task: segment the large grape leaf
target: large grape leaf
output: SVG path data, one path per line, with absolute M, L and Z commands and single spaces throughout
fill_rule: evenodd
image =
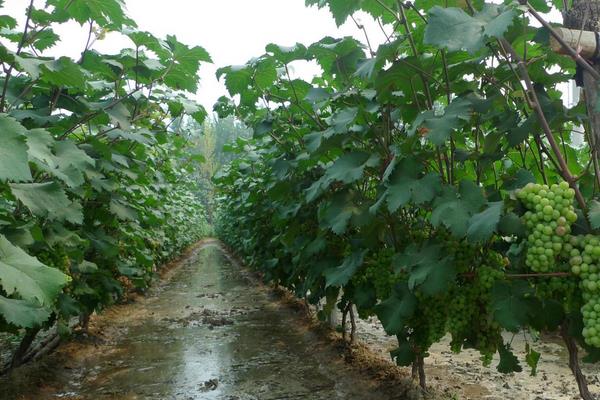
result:
M 354 182 L 362 178 L 365 168 L 378 166 L 381 160 L 377 154 L 371 154 L 364 152 L 351 152 L 343 155 L 333 162 L 326 170 L 325 174 L 318 180 L 314 182 L 310 187 L 306 189 L 306 199 L 309 203 L 315 199 L 334 182 L 337 181 L 349 184 Z
M 52 151 L 55 141 L 51 134 L 45 130 L 41 129 L 32 129 L 27 135 L 27 140 L 29 161 L 30 161 L 39 165 L 54 165 L 55 156 Z
M 589 209 L 589 218 L 592 229 L 596 229 L 600 228 L 600 204 L 597 200 L 593 200 L 590 202 Z
M 110 206 L 109 208 L 111 213 L 118 217 L 121 221 L 138 221 L 138 215 L 136 210 L 131 207 L 123 201 L 113 199 L 110 202 Z
M 437 192 L 441 189 L 441 179 L 437 173 L 432 173 L 422 176 L 422 167 L 412 158 L 407 158 L 397 163 L 389 179 L 388 190 L 383 194 L 387 197 L 388 208 L 390 212 L 394 212 L 399 208 L 412 202 L 419 205 L 432 200 Z
M 431 215 L 431 223 L 435 226 L 445 225 L 458 239 L 464 237 L 467 233 L 471 216 L 479 212 L 486 202 L 483 192 L 473 181 L 461 181 L 458 191 L 451 187 L 445 187 L 442 195 L 439 196 L 435 202 L 433 211 Z
M 435 45 L 452 51 L 465 50 L 473 54 L 483 47 L 488 39 L 494 37 L 501 37 L 511 24 L 516 14 L 512 8 L 503 5 L 485 4 L 483 10 L 471 16 L 459 8 L 444 8 L 435 6 L 429 10 L 429 20 L 425 33 L 424 43 Z
M 32 301 L 38 301 L 43 305 L 51 305 L 64 285 L 69 281 L 69 277 L 56 269 L 45 266 L 35 258 L 30 256 L 21 249 L 15 246 L 4 237 L 0 235 L 0 284 L 7 295 L 18 294 L 23 300 Z
M 410 343 L 405 339 L 398 336 L 399 346 L 395 349 L 390 352 L 392 359 L 395 360 L 397 365 L 406 367 L 411 366 L 415 359 L 415 353 Z
M 365 167 L 374 167 L 378 165 L 380 160 L 378 154 L 371 154 L 364 152 L 351 152 L 343 155 L 334 162 L 326 171 L 325 178 L 327 182 L 340 181 L 347 184 L 354 182 L 362 178 Z
M 178 41 L 176 37 L 168 34 L 166 42 L 172 50 L 173 58 L 177 64 L 185 70 L 189 74 L 195 74 L 198 72 L 201 62 L 212 62 L 212 59 L 209 53 L 203 47 L 199 46 L 190 47 Z
M 347 192 L 339 192 L 334 195 L 331 200 L 322 204 L 319 209 L 319 221 L 322 228 L 330 228 L 335 234 L 340 235 L 345 232 L 350 222 L 354 219 L 354 225 L 359 225 L 361 216 L 367 212 L 367 211 L 354 202 L 356 201 L 354 193 L 349 191 Z
M 362 2 L 362 0 L 328 0 L 327 3 L 332 14 L 335 20 L 338 27 L 342 25 L 347 19 L 350 16 L 359 9 Z M 322 0 L 307 0 L 306 3 L 308 5 L 317 5 L 322 8 L 325 4 Z
M 500 358 L 499 362 L 497 366 L 497 370 L 502 373 L 522 372 L 522 368 L 519 363 L 517 358 L 512 351 L 509 344 L 503 344 L 498 347 L 498 351 Z
M 417 304 L 417 300 L 414 294 L 410 291 L 406 282 L 397 283 L 393 289 L 392 294 L 388 299 L 382 302 L 375 307 L 375 312 L 382 324 L 387 335 L 395 335 L 401 333 L 404 329 L 407 319 L 413 315 Z
M 50 182 L 46 183 L 16 184 L 9 185 L 14 196 L 24 204 L 34 214 L 38 216 L 57 221 L 68 221 L 75 224 L 81 224 L 83 221 L 83 215 L 81 205 L 70 200 L 60 185 L 55 182 Z
M 84 89 L 87 81 L 86 76 L 82 68 L 68 57 L 62 57 L 58 59 L 46 62 L 41 65 L 41 72 L 40 79 L 43 81 L 55 86 L 62 87 L 62 86 L 79 89 Z
M 134 22 L 127 18 L 124 12 L 124 4 L 122 0 L 49 0 L 48 4 L 54 5 L 58 10 L 67 10 L 69 16 L 81 24 L 85 23 L 90 19 L 96 21 L 102 26 L 112 23 L 118 26 L 127 25 L 134 25 Z
M 300 43 L 296 43 L 295 45 L 287 47 L 275 44 L 276 43 L 271 43 L 266 46 L 266 51 L 272 53 L 276 60 L 280 61 L 285 64 L 287 64 L 295 60 L 305 59 L 307 50 L 306 46 Z
M 76 146 L 74 142 L 67 140 L 62 140 L 55 143 L 54 150 L 60 169 L 65 168 L 71 165 L 81 172 L 95 167 L 95 160 L 86 154 L 87 153 Z
M 357 270 L 363 263 L 364 258 L 368 251 L 369 250 L 355 250 L 353 253 L 346 257 L 340 266 L 333 268 L 327 269 L 324 273 L 326 280 L 326 286 L 342 287 L 347 284 Z
M 496 230 L 497 227 L 504 208 L 504 203 L 502 201 L 498 202 L 489 203 L 484 211 L 481 212 L 472 216 L 469 221 L 469 227 L 467 231 L 467 239 L 471 242 L 475 243 L 487 241 Z
M 348 107 L 342 109 L 338 111 L 328 119 L 328 123 L 333 129 L 332 133 L 340 134 L 347 132 L 349 127 L 353 123 L 356 118 L 358 114 L 358 107 Z
M 95 165 L 95 161 L 79 148 L 70 140 L 55 141 L 50 133 L 42 129 L 34 129 L 29 132 L 27 136 L 27 143 L 29 147 L 29 160 L 34 163 L 41 169 L 51 175 L 56 177 L 61 180 L 71 188 L 78 187 L 85 183 L 84 172 L 90 173 Z
M 308 54 L 312 55 L 326 73 L 333 74 L 341 78 L 353 75 L 355 72 L 359 61 L 365 58 L 362 44 L 356 39 L 351 37 L 346 37 L 342 39 L 334 39 L 330 37 L 326 37 L 320 41 L 310 46 L 308 50 Z
M 0 295 L 0 317 L 10 324 L 24 328 L 33 328 L 47 321 L 51 314 L 51 309 L 29 301 L 7 298 Z
M 454 264 L 442 251 L 442 247 L 436 244 L 426 244 L 420 247 L 415 244 L 410 244 L 403 253 L 397 254 L 394 258 L 394 267 L 400 272 L 408 272 L 409 276 L 408 281 L 408 288 L 413 292 L 418 286 L 426 295 L 434 295 L 444 291 L 455 281 L 456 271 Z
M 452 101 L 444 111 L 444 115 L 439 115 L 433 111 L 429 110 L 419 114 L 413 123 L 409 131 L 409 135 L 413 137 L 419 128 L 423 132 L 424 136 L 434 144 L 439 146 L 444 144 L 450 137 L 452 131 L 459 128 L 467 121 L 471 118 L 472 108 L 472 103 L 469 99 L 459 97 Z
M 526 281 L 516 281 L 509 283 L 500 281 L 496 283 L 492 289 L 491 298 L 491 304 L 493 311 L 495 320 L 504 328 L 510 331 L 515 332 L 529 323 L 532 314 L 539 310 L 534 306 L 537 304 L 532 298 L 533 290 Z
M 33 180 L 28 163 L 27 152 L 28 148 L 25 142 L 26 129 L 14 119 L 4 114 L 0 114 L 0 130 L 2 137 L 2 143 L 0 146 L 0 181 L 14 181 L 18 182 L 29 181 Z

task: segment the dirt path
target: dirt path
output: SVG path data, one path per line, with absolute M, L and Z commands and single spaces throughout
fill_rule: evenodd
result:
M 44 400 L 49 399 L 221 399 L 226 400 L 341 399 L 380 400 L 402 398 L 398 391 L 367 379 L 345 363 L 332 346 L 298 322 L 301 318 L 289 308 L 274 300 L 272 293 L 256 284 L 239 268 L 232 265 L 215 240 L 196 249 L 169 278 L 132 304 L 114 307 L 93 320 L 92 337 L 76 340 L 63 346 L 56 353 L 40 362 L 21 368 L 0 380 L 0 399 Z

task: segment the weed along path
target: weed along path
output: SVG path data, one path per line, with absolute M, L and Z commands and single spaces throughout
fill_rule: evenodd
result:
M 341 399 L 380 400 L 402 398 L 398 391 L 383 392 L 385 386 L 369 380 L 344 362 L 332 346 L 324 343 L 317 334 L 302 325 L 294 311 L 276 300 L 269 290 L 260 287 L 240 268 L 232 264 L 217 241 L 207 241 L 194 250 L 172 274 L 143 297 L 130 304 L 114 307 L 92 321 L 91 336 L 77 339 L 63 346 L 54 354 L 39 362 L 23 367 L 0 379 L 0 399 L 221 399 L 226 400 Z

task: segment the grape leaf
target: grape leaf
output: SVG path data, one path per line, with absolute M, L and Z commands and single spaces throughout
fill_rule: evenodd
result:
M 121 201 L 115 200 L 111 200 L 109 208 L 111 213 L 118 217 L 120 220 L 127 221 L 138 221 L 138 215 L 136 211 L 132 208 Z
M 326 170 L 325 179 L 327 182 L 340 181 L 347 184 L 362 178 L 365 167 L 374 167 L 378 165 L 380 160 L 378 154 L 371 154 L 364 152 L 353 152 L 351 153 L 346 153 L 339 158 Z
M 43 81 L 58 87 L 62 87 L 62 86 L 79 89 L 84 89 L 87 81 L 86 76 L 80 66 L 67 57 L 62 57 L 56 60 L 46 62 L 41 65 L 41 72 L 40 79 Z
M 497 202 L 489 203 L 485 210 L 472 216 L 469 221 L 469 227 L 467 231 L 467 238 L 470 242 L 475 243 L 483 242 L 488 240 L 496 230 L 498 224 L 504 207 L 504 202 Z
M 479 211 L 486 201 L 482 191 L 474 182 L 465 180 L 461 182 L 458 191 L 451 187 L 445 187 L 442 194 L 435 200 L 430 222 L 435 226 L 445 225 L 452 232 L 454 236 L 460 238 L 464 237 L 467 233 L 471 216 Z
M 48 267 L 41 263 L 35 258 L 30 256 L 21 249 L 11 244 L 5 237 L 0 235 L 0 284 L 4 290 L 9 295 L 18 294 L 23 300 L 32 301 L 38 301 L 43 305 L 50 305 L 54 300 L 65 284 L 69 281 L 69 277 L 56 269 Z
M 408 287 L 412 292 L 418 286 L 426 295 L 433 295 L 445 291 L 452 282 L 454 282 L 456 275 L 456 270 L 454 265 L 448 257 L 442 253 L 442 247 L 435 244 L 426 244 L 420 247 L 414 244 L 408 246 L 404 253 L 397 254 L 393 259 L 393 263 L 396 271 L 404 271 L 409 272 Z
M 349 17 L 361 7 L 362 0 L 331 0 L 327 2 L 327 3 L 332 14 L 338 27 L 344 24 L 348 17 Z M 320 0 L 307 0 L 306 3 L 308 5 L 318 5 L 320 9 L 326 4 Z
M 81 224 L 83 220 L 83 215 L 81 205 L 77 203 L 70 201 L 66 194 L 59 184 L 55 182 L 50 182 L 46 183 L 16 184 L 9 185 L 14 196 L 24 204 L 35 215 L 57 221 L 68 221 L 77 224 Z
M 472 16 L 468 15 L 465 11 L 459 8 L 444 8 L 435 6 L 429 10 L 429 20 L 425 33 L 424 43 L 435 45 L 453 51 L 466 50 L 473 55 L 484 46 L 488 38 L 495 37 L 501 37 L 511 24 L 516 14 L 513 9 L 502 5 L 485 4 L 483 10 Z
M 600 203 L 596 200 L 592 200 L 589 204 L 589 218 L 591 226 L 594 229 L 599 229 L 600 227 Z
M 453 100 L 445 110 L 443 115 L 439 116 L 433 111 L 429 110 L 418 115 L 408 132 L 409 136 L 414 136 L 420 127 L 424 133 L 424 136 L 434 144 L 440 147 L 450 138 L 451 132 L 461 127 L 464 123 L 470 119 L 472 111 L 472 102 L 467 98 L 460 97 Z
M 52 310 L 29 301 L 7 298 L 0 295 L 0 317 L 10 324 L 23 328 L 33 328 L 39 326 L 49 319 Z
M 356 219 L 365 212 L 359 205 L 355 204 L 353 192 L 337 192 L 331 200 L 321 205 L 319 209 L 319 218 L 320 226 L 324 228 L 330 228 L 335 234 L 340 235 L 346 231 L 348 224 L 353 218 Z
M 277 60 L 285 64 L 288 64 L 294 60 L 298 60 L 305 59 L 306 55 L 307 48 L 303 44 L 299 43 L 289 47 L 281 46 L 273 43 L 266 45 L 266 51 L 272 53 Z
M 389 212 L 394 212 L 399 208 L 413 202 L 418 205 L 433 200 L 435 195 L 441 188 L 441 179 L 437 173 L 431 173 L 420 177 L 422 169 L 413 158 L 407 158 L 397 163 L 389 179 L 388 190 L 383 194 L 387 198 L 388 208 Z
M 364 258 L 368 251 L 369 250 L 355 250 L 352 254 L 346 257 L 341 265 L 337 267 L 328 269 L 323 272 L 326 279 L 326 287 L 334 286 L 335 287 L 341 287 L 347 284 L 357 270 L 363 263 Z
M 375 312 L 382 324 L 386 333 L 390 335 L 400 334 L 404 329 L 405 324 L 408 318 L 412 316 L 416 310 L 417 300 L 414 294 L 410 291 L 406 282 L 397 283 L 393 289 L 392 294 L 388 299 L 382 302 L 375 307 Z
M 333 129 L 336 134 L 347 133 L 349 125 L 353 123 L 356 118 L 358 114 L 358 108 L 354 107 L 350 107 L 342 109 L 334 114 L 329 120 L 329 124 Z
M 14 119 L 4 114 L 0 114 L 0 130 L 2 133 L 2 144 L 0 147 L 0 181 L 4 181 L 8 180 L 18 182 L 29 181 L 33 180 L 28 163 L 27 152 L 28 148 L 25 142 L 26 129 Z
M 508 344 L 504 344 L 498 347 L 498 351 L 500 358 L 499 362 L 497 366 L 497 370 L 502 373 L 522 372 L 522 368 L 519 363 L 517 357 L 513 354 L 509 345 Z
M 531 369 L 531 376 L 536 376 L 537 374 L 537 368 L 539 360 L 541 356 L 541 354 L 530 347 L 530 346 L 527 342 L 526 347 L 526 362 Z
M 405 340 L 401 341 L 399 336 L 399 346 L 389 353 L 394 361 L 395 360 L 397 365 L 405 367 L 411 366 L 415 359 L 415 354 L 409 342 Z
M 532 308 L 532 302 L 529 296 L 533 295 L 533 290 L 526 281 L 515 281 L 510 283 L 499 281 L 493 286 L 491 294 L 491 304 L 495 320 L 504 328 L 515 333 L 522 327 L 526 325 L 530 319 L 530 314 L 536 312 L 535 308 Z
M 514 212 L 509 212 L 502 216 L 498 225 L 498 229 L 503 235 L 510 236 L 514 235 L 520 237 L 526 236 L 526 228 L 521 219 Z

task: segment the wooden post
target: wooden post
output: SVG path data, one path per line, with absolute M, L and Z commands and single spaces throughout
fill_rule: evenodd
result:
M 566 28 L 554 28 L 557 34 L 572 48 L 578 50 L 580 55 L 584 58 L 589 60 L 593 58 L 596 52 L 597 45 L 595 32 L 570 29 Z M 568 55 L 568 53 L 555 37 L 550 36 L 550 45 L 552 50 L 560 54 Z
M 570 29 L 561 29 L 561 34 L 570 41 L 575 40 L 574 44 L 576 47 L 579 40 L 579 34 L 582 30 L 580 45 L 582 56 L 584 49 L 584 32 L 586 37 L 585 45 L 587 49 L 586 54 L 590 54 L 591 42 L 590 33 L 593 38 L 593 43 L 594 52 L 591 52 L 590 58 L 594 56 L 596 44 L 595 32 L 600 32 L 600 0 L 573 0 L 573 7 L 563 12 L 564 22 L 565 27 Z M 583 72 L 583 85 L 585 100 L 587 108 L 589 120 L 588 144 L 592 150 L 592 157 L 594 161 L 594 166 L 598 165 L 597 161 L 600 142 L 600 112 L 598 112 L 598 85 L 600 84 L 590 73 L 585 70 Z M 593 66 L 596 71 L 600 71 L 600 63 L 595 60 L 591 60 L 594 64 Z M 596 175 L 599 172 L 596 167 Z

